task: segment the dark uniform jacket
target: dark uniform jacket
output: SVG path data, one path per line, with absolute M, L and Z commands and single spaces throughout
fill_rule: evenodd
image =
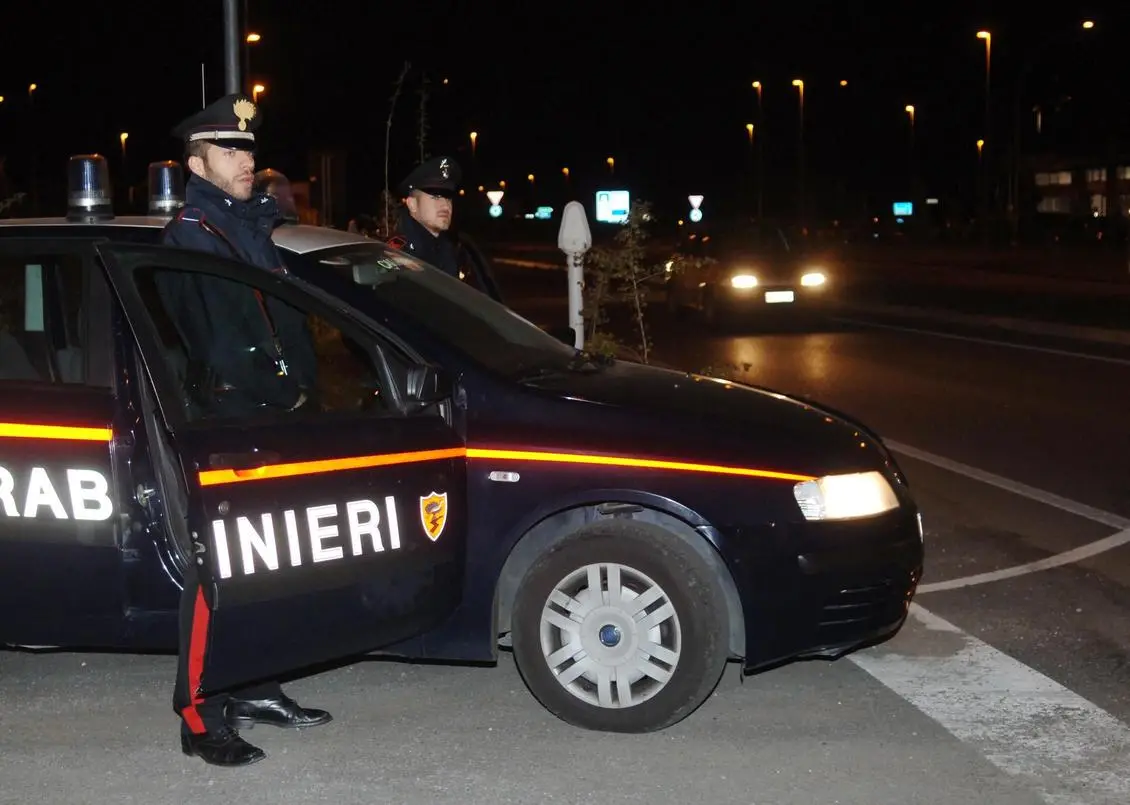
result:
M 406 241 L 402 249 L 454 277 L 459 279 L 460 265 L 459 255 L 451 237 L 445 234 L 437 236 L 432 234 L 411 216 L 406 207 L 399 210 L 398 234 Z
M 304 314 L 273 297 L 262 297 L 243 284 L 206 275 L 168 272 L 156 279 L 159 291 L 189 353 L 185 382 L 198 403 L 217 412 L 242 413 L 257 407 L 292 408 L 304 393 L 313 389 L 316 378 L 316 357 Z M 164 229 L 162 243 L 238 259 L 268 271 L 286 273 L 285 265 L 270 237 L 280 215 L 274 198 L 260 193 L 245 202 L 234 198 L 193 173 L 186 184 L 186 205 Z

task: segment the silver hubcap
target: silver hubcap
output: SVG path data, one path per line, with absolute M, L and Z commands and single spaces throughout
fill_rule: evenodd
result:
M 541 615 L 540 640 L 546 662 L 559 683 L 574 696 L 590 704 L 604 708 L 625 708 L 644 702 L 661 691 L 674 674 L 683 647 L 679 617 L 666 592 L 651 578 L 628 566 L 602 562 L 582 567 L 562 579 L 548 596 Z

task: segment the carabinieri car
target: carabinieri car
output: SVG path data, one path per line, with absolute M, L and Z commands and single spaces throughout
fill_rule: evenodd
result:
M 191 561 L 211 588 L 214 646 L 202 678 L 206 690 L 367 653 L 458 661 L 493 661 L 507 644 L 531 693 L 556 716 L 587 729 L 633 732 L 661 729 L 691 714 L 715 687 L 728 659 L 750 672 L 797 657 L 831 658 L 892 636 L 903 623 L 923 567 L 922 522 L 903 475 L 877 436 L 845 416 L 808 401 L 719 379 L 589 356 L 556 339 L 482 293 L 379 241 L 327 228 L 284 224 L 274 235 L 291 273 L 279 275 L 222 258 L 155 245 L 168 216 L 114 218 L 97 183 L 74 190 L 66 218 L 0 221 L 0 605 L 0 644 L 175 651 L 181 578 Z M 186 379 L 191 337 L 173 326 L 153 282 L 162 273 L 190 275 L 275 297 L 306 313 L 318 364 L 317 406 L 221 416 Z M 87 177 L 106 175 L 97 156 L 91 159 Z

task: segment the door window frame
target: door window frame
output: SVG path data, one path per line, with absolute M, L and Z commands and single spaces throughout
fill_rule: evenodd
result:
M 148 306 L 138 290 L 135 272 L 147 267 L 205 275 L 233 281 L 254 288 L 322 318 L 358 343 L 369 354 L 389 393 L 390 409 L 385 411 L 339 412 L 303 411 L 269 413 L 250 417 L 188 420 L 168 361 L 151 362 L 147 357 L 145 364 L 154 387 L 163 419 L 172 433 L 199 428 L 211 428 L 258 424 L 302 423 L 314 418 L 320 421 L 340 417 L 388 418 L 421 415 L 410 409 L 405 400 L 405 389 L 396 378 L 390 365 L 389 350 L 401 353 L 393 358 L 409 366 L 428 362 L 407 343 L 343 301 L 292 275 L 278 275 L 235 259 L 173 246 L 112 243 L 98 243 L 100 253 L 107 264 L 132 331 L 144 355 L 163 355 L 165 351 Z M 145 322 L 135 322 L 131 310 L 144 311 Z
M 75 384 L 50 380 L 1 381 L 6 385 L 18 382 L 20 386 L 31 389 L 48 387 L 63 389 L 74 387 L 92 388 L 109 391 L 115 389 L 115 340 L 113 332 L 112 292 L 109 279 L 97 259 L 96 240 L 64 238 L 33 235 L 0 238 L 0 259 L 42 256 L 78 257 L 81 262 L 82 282 L 80 302 L 82 312 L 77 333 L 83 353 L 83 380 Z

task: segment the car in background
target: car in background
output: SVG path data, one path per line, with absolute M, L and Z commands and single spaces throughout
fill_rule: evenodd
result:
M 698 311 L 706 322 L 713 324 L 754 324 L 775 316 L 791 317 L 825 304 L 832 294 L 833 278 L 830 263 L 826 256 L 806 247 L 803 237 L 789 237 L 783 227 L 767 223 L 739 223 L 715 228 L 698 228 L 686 235 L 666 269 L 667 307 L 674 312 L 690 309 Z

